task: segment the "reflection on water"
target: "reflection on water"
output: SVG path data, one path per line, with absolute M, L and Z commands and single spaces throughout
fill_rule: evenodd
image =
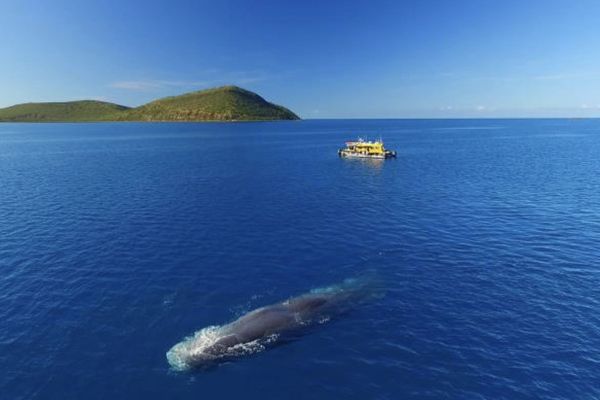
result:
M 363 158 L 351 158 L 341 157 L 342 161 L 349 163 L 349 165 L 356 165 L 362 167 L 366 167 L 371 169 L 375 171 L 380 171 L 387 159 Z M 388 159 L 387 162 L 393 162 L 393 159 Z

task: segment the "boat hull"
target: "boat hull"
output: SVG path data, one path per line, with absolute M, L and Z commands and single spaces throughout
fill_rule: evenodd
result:
M 355 158 L 364 158 L 377 159 L 396 158 L 396 151 L 388 151 L 384 154 L 372 154 L 356 153 L 348 151 L 345 149 L 339 149 L 338 153 L 340 157 Z

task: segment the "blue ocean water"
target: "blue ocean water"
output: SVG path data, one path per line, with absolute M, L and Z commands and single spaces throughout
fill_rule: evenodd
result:
M 197 124 L 0 124 L 0 399 L 190 399 L 207 398 L 282 399 L 588 399 L 600 397 L 600 120 L 319 120 L 294 122 Z M 253 309 L 368 272 L 385 283 L 385 294 L 287 344 L 202 372 L 171 371 L 164 355 L 170 347 L 203 327 L 226 323 Z M 388 147 L 399 151 L 396 161 L 338 159 L 337 148 L 359 135 L 382 136 Z

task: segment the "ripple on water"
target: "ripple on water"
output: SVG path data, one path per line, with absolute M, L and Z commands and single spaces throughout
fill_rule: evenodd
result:
M 600 233 L 599 122 L 554 120 L 451 121 L 357 120 L 256 124 L 53 124 L 0 126 L 0 269 L 0 393 L 9 399 L 180 398 L 280 398 L 283 392 L 300 398 L 395 398 L 567 399 L 600 397 L 596 382 L 600 381 L 600 278 L 596 248 Z M 298 340 L 202 374 L 171 373 L 164 354 L 191 331 L 210 342 L 210 330 L 258 307 L 366 272 L 375 272 L 386 284 L 386 295 L 308 332 Z M 336 150 L 352 132 L 382 132 L 386 145 L 399 151 L 399 159 L 381 163 L 352 162 L 337 157 Z

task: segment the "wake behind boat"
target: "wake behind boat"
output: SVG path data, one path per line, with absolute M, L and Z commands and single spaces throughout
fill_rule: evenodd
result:
M 396 158 L 396 151 L 386 150 L 382 140 L 374 141 L 366 141 L 360 138 L 356 141 L 350 141 L 346 142 L 346 147 L 338 150 L 338 156 L 343 157 L 373 158 L 377 159 Z

